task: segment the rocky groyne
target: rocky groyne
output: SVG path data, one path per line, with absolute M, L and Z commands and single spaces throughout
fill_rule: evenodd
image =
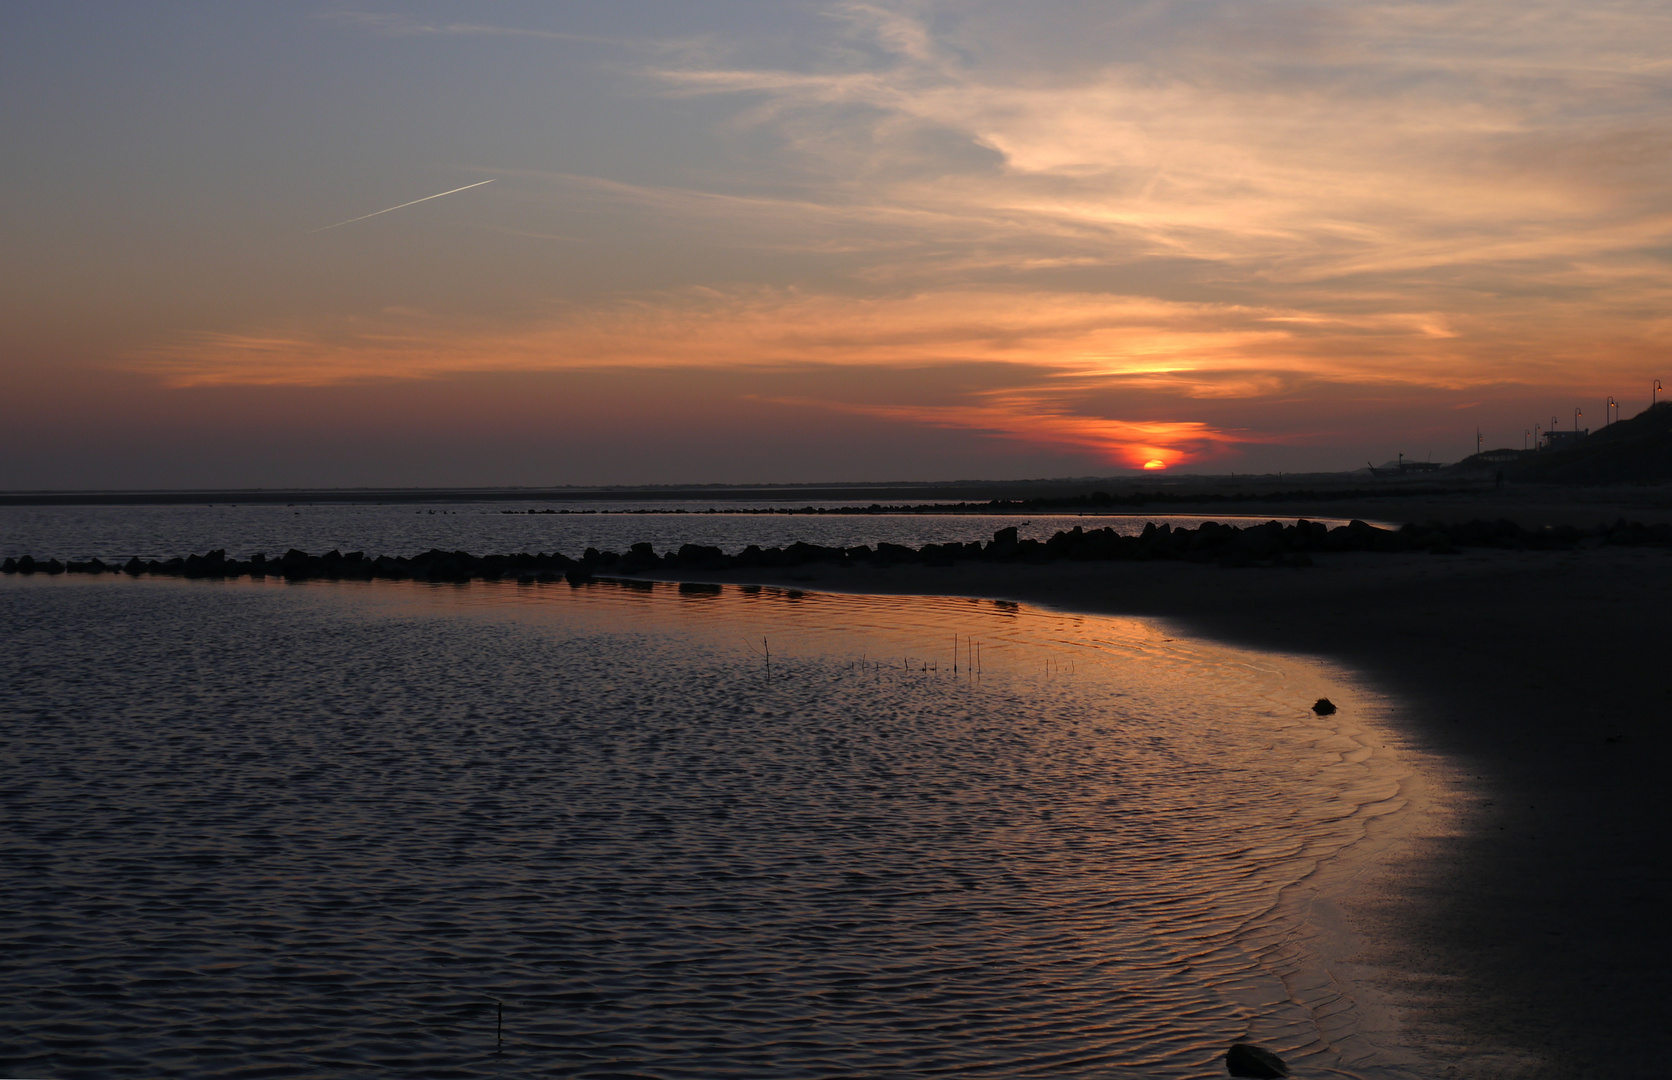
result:
M 962 561 L 1043 563 L 1057 561 L 1183 560 L 1235 567 L 1306 567 L 1316 554 L 1336 552 L 1455 553 L 1466 547 L 1560 550 L 1599 545 L 1672 546 L 1672 525 L 1619 522 L 1586 530 L 1570 527 L 1527 529 L 1511 521 L 1416 524 L 1386 530 L 1358 520 L 1336 528 L 1304 520 L 1286 525 L 1275 521 L 1244 527 L 1208 522 L 1195 529 L 1149 524 L 1140 535 L 1121 535 L 1111 528 L 1062 530 L 1045 541 L 1019 538 L 1016 527 L 1000 529 L 989 542 L 927 544 L 919 548 L 887 543 L 843 548 L 804 543 L 762 549 L 754 544 L 732 555 L 717 547 L 692 544 L 659 554 L 647 543 L 633 544 L 625 553 L 588 548 L 578 559 L 558 553 L 480 555 L 435 549 L 411 557 L 368 556 L 363 552 L 312 554 L 293 549 L 276 558 L 257 553 L 246 559 L 230 558 L 223 549 L 164 560 L 131 558 L 125 562 L 40 560 L 30 555 L 4 558 L 0 570 L 4 574 L 117 574 L 201 578 L 266 577 L 351 580 L 408 579 L 435 581 L 500 580 L 581 582 L 597 576 L 787 568 L 812 563 L 949 566 Z

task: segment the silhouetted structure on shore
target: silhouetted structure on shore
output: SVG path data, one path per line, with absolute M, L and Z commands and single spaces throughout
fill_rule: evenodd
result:
M 1590 434 L 1589 429 L 1577 430 L 1564 430 L 1554 429 L 1545 431 L 1542 438 L 1543 444 L 1542 449 L 1549 450 L 1558 450 L 1571 448 Z
M 1545 432 L 1547 448 L 1503 467 L 1511 482 L 1537 482 L 1591 485 L 1623 483 L 1656 483 L 1672 481 L 1672 404 L 1662 402 L 1627 420 L 1615 422 L 1593 432 L 1578 430 Z

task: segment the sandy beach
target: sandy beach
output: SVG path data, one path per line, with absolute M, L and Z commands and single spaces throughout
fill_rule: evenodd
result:
M 1467 551 L 1456 555 L 1325 554 L 1307 568 L 1239 568 L 1172 562 L 854 566 L 673 575 L 683 580 L 756 583 L 812 590 L 1002 598 L 1084 612 L 1156 617 L 1215 640 L 1341 661 L 1404 706 L 1397 721 L 1408 744 L 1440 756 L 1463 782 L 1462 835 L 1411 841 L 1388 858 L 1348 902 L 1349 920 L 1385 945 L 1361 959 L 1373 966 L 1414 1041 L 1437 1049 L 1451 1076 L 1647 1076 L 1664 1074 L 1663 1034 L 1672 1028 L 1672 929 L 1662 916 L 1672 877 L 1672 841 L 1663 822 L 1662 793 L 1672 756 L 1672 685 L 1666 678 L 1667 613 L 1672 607 L 1672 551 L 1591 547 L 1572 552 Z M 1575 508 L 1582 521 L 1597 508 Z

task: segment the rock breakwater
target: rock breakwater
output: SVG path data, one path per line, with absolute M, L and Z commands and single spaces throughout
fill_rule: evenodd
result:
M 661 571 L 704 572 L 757 568 L 776 569 L 814 563 L 948 566 L 961 561 L 1010 562 L 1181 560 L 1237 567 L 1311 565 L 1313 554 L 1337 552 L 1454 553 L 1465 547 L 1560 550 L 1599 545 L 1672 546 L 1672 525 L 1618 522 L 1588 530 L 1566 527 L 1528 529 L 1508 520 L 1418 524 L 1388 530 L 1357 520 L 1336 528 L 1303 520 L 1287 525 L 1274 521 L 1244 527 L 1208 522 L 1195 529 L 1150 524 L 1139 535 L 1124 535 L 1111 528 L 1061 530 L 1045 541 L 1019 538 L 1015 527 L 998 530 L 989 542 L 926 544 L 918 548 L 885 542 L 844 548 L 797 542 L 781 548 L 752 545 L 732 555 L 715 546 L 689 544 L 658 554 L 650 543 L 633 544 L 625 553 L 587 548 L 577 559 L 558 553 L 481 555 L 434 549 L 410 557 L 368 556 L 363 552 L 311 554 L 293 548 L 275 559 L 259 553 L 240 560 L 218 550 L 164 560 L 132 558 L 126 561 L 37 559 L 30 554 L 0 560 L 0 574 L 120 574 L 195 578 L 278 577 L 289 579 L 360 579 L 580 581 L 599 575 L 653 575 Z

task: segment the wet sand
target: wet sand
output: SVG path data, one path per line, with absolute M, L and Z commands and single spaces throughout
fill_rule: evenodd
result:
M 1415 840 L 1393 855 L 1349 901 L 1348 915 L 1375 949 L 1366 955 L 1415 1042 L 1437 1049 L 1450 1077 L 1663 1076 L 1665 1032 L 1672 1031 L 1672 924 L 1663 916 L 1672 876 L 1672 836 L 1663 802 L 1672 758 L 1672 687 L 1666 661 L 1672 634 L 1672 551 L 1591 547 L 1574 552 L 1469 551 L 1458 555 L 1325 554 L 1310 568 L 1241 568 L 1170 562 L 857 566 L 657 576 L 860 593 L 960 595 L 1009 599 L 1086 612 L 1161 617 L 1187 631 L 1238 644 L 1341 661 L 1406 706 L 1399 722 L 1409 743 L 1442 756 L 1462 778 L 1461 834 Z

